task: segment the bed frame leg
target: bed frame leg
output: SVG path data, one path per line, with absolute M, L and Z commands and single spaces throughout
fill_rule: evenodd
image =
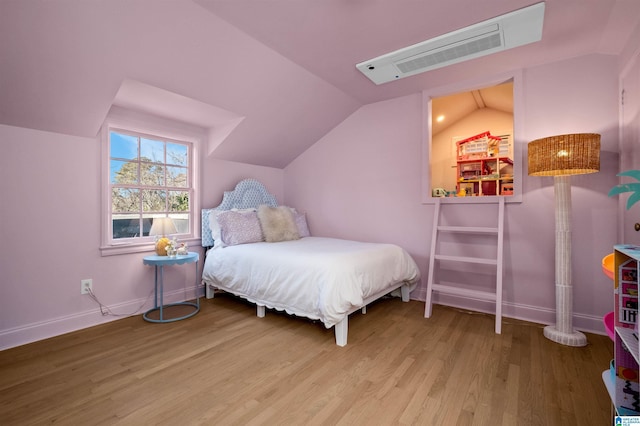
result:
M 265 317 L 265 306 L 259 305 L 257 305 L 257 316 L 261 318 Z
M 214 288 L 206 283 L 205 284 L 205 293 L 206 299 L 212 299 L 214 298 L 215 290 Z
M 348 325 L 348 316 L 334 326 L 335 330 L 335 337 L 337 346 L 343 347 L 347 345 Z
M 410 286 L 409 284 L 405 284 L 401 286 L 401 297 L 403 302 L 409 302 L 410 298 Z

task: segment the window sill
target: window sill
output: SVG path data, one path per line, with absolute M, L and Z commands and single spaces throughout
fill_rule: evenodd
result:
M 145 242 L 143 243 L 134 243 L 116 244 L 108 246 L 101 246 L 100 248 L 101 256 L 109 256 L 126 254 L 148 252 L 155 252 L 155 243 Z M 200 247 L 201 239 L 199 238 L 188 238 L 186 239 L 180 239 L 179 242 L 186 243 L 190 247 L 190 251 L 194 251 L 191 247 Z
M 501 198 L 505 198 L 505 203 L 522 203 L 522 195 L 513 195 L 503 195 L 481 196 L 452 197 L 443 197 L 439 198 L 442 204 L 491 204 L 493 203 L 497 204 Z M 428 196 L 423 200 L 423 204 L 435 204 L 437 197 Z

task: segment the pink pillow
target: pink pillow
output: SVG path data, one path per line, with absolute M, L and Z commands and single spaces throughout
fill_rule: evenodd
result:
M 217 217 L 221 232 L 221 238 L 225 245 L 229 246 L 241 244 L 260 242 L 264 240 L 258 217 L 256 212 L 247 212 L 225 211 L 218 214 Z
M 302 238 L 303 237 L 308 237 L 310 236 L 310 232 L 308 226 L 306 218 L 306 213 L 301 213 L 295 212 L 293 213 L 295 222 L 298 229 L 299 236 Z

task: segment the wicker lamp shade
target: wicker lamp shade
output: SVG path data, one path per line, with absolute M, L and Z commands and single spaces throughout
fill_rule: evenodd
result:
M 583 133 L 581 134 L 571 134 L 548 137 L 532 141 L 528 145 L 528 174 L 534 176 L 555 176 L 572 175 L 594 173 L 600 171 L 600 135 L 592 133 Z

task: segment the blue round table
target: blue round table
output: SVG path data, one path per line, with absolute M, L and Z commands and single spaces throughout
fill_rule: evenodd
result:
M 177 321 L 191 317 L 198 313 L 200 309 L 198 291 L 197 279 L 199 254 L 194 252 L 190 252 L 185 255 L 177 255 L 174 257 L 154 255 L 143 257 L 143 265 L 153 265 L 155 268 L 155 286 L 154 307 L 143 314 L 143 318 L 148 322 L 163 323 Z M 196 279 L 196 303 L 188 302 L 181 302 L 165 305 L 163 303 L 163 267 L 169 265 L 183 265 L 181 264 L 195 263 Z M 169 318 L 164 317 L 164 309 L 172 306 L 190 306 L 194 308 L 193 312 L 187 314 L 179 317 Z M 154 319 L 149 317 L 150 312 L 159 311 L 159 319 Z

